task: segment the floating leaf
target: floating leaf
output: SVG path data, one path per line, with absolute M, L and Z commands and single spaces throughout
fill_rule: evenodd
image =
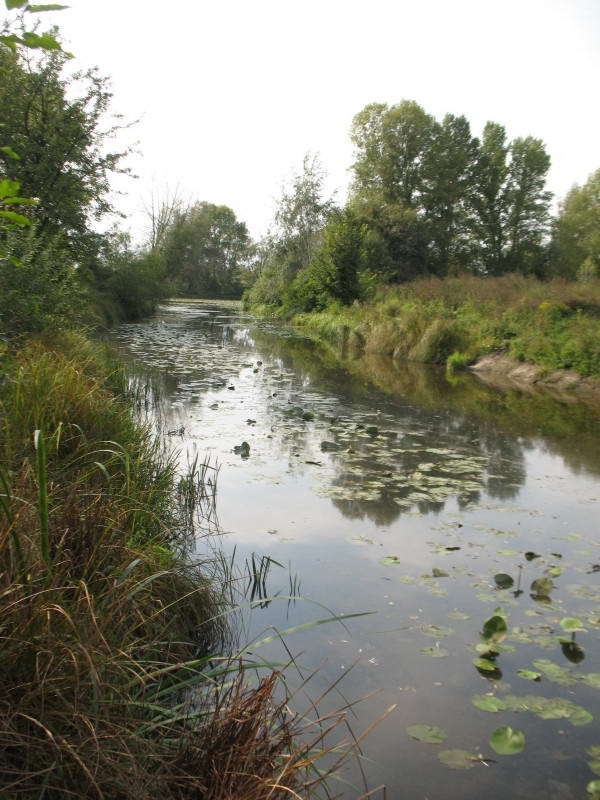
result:
M 445 648 L 434 646 L 435 647 L 422 648 L 421 651 L 424 654 L 434 658 L 441 658 L 446 657 L 450 654 Z
M 596 689 L 600 689 L 600 673 L 590 673 L 581 676 L 581 682 L 588 686 Z
M 517 754 L 523 751 L 525 744 L 525 737 L 522 732 L 513 730 L 510 726 L 505 726 L 495 730 L 492 734 L 489 741 L 491 746 L 495 752 L 501 755 L 512 755 Z
M 560 625 L 566 633 L 581 632 L 585 632 L 586 629 L 583 627 L 583 623 L 579 620 L 574 618 L 568 618 L 566 617 L 560 620 Z
M 498 668 L 496 664 L 488 659 L 484 658 L 478 658 L 473 660 L 474 666 L 478 669 L 490 672 L 496 671 Z
M 501 642 L 506 637 L 508 630 L 505 616 L 501 609 L 496 609 L 494 615 L 487 619 L 483 626 L 482 637 L 487 641 Z
M 503 573 L 499 573 L 494 576 L 494 580 L 498 588 L 503 589 L 508 589 L 514 585 L 514 579 L 510 575 Z
M 549 578 L 540 578 L 533 581 L 531 585 L 531 591 L 535 596 L 544 597 L 549 597 L 552 591 L 555 587 L 553 581 Z
M 518 551 L 517 551 L 513 549 L 499 549 L 501 550 L 497 550 L 497 553 L 501 555 L 508 556 L 514 556 L 519 555 Z
M 437 578 L 448 577 L 449 577 L 449 574 L 443 570 L 437 568 L 433 568 L 432 573 L 433 577 Z
M 536 672 L 531 670 L 523 669 L 517 669 L 517 675 L 524 679 L 534 681 L 539 681 L 543 675 L 539 672 Z
M 452 769 L 472 769 L 480 759 L 467 751 L 458 749 L 440 751 L 437 755 L 438 759 L 445 765 Z
M 437 726 L 432 726 L 424 724 L 418 724 L 416 725 L 408 726 L 406 730 L 410 737 L 414 739 L 425 743 L 438 744 L 443 742 L 447 737 L 446 732 Z
M 453 634 L 455 632 L 450 628 L 442 626 L 438 626 L 433 624 L 431 625 L 423 626 L 421 629 L 424 634 L 438 638 L 447 637 Z
M 553 566 L 546 570 L 546 574 L 547 574 L 552 577 L 558 577 L 562 575 L 562 568 L 557 566 Z
M 396 556 L 387 556 L 380 560 L 379 563 L 386 566 L 397 566 L 401 564 L 400 559 Z
M 589 796 L 588 800 L 600 800 L 600 780 L 594 780 L 587 784 L 586 790 Z
M 540 557 L 540 555 L 532 551 L 528 551 L 524 553 L 526 560 L 530 561 Z
M 492 713 L 496 713 L 507 709 L 507 705 L 502 699 L 492 695 L 476 695 L 472 697 L 472 702 L 474 706 L 482 710 Z
M 533 666 L 540 670 L 547 679 L 560 685 L 568 686 L 569 685 L 574 685 L 577 683 L 577 679 L 566 669 L 547 659 L 537 659 L 532 662 Z
M 600 760 L 596 761 L 593 761 L 587 762 L 590 769 L 593 773 L 600 776 Z
M 448 618 L 455 620 L 465 620 L 470 619 L 470 615 L 457 610 L 447 613 Z

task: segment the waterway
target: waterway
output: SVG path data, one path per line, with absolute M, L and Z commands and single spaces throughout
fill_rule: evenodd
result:
M 357 736 L 394 704 L 397 708 L 370 734 L 363 746 L 364 758 L 344 776 L 355 784 L 333 786 L 345 798 L 356 798 L 368 788 L 386 784 L 387 797 L 414 800 L 467 800 L 540 797 L 567 800 L 586 797 L 586 785 L 600 774 L 600 412 L 571 398 L 488 388 L 473 376 L 447 376 L 440 369 L 395 364 L 391 359 L 340 357 L 289 328 L 253 318 L 226 303 L 169 302 L 149 321 L 118 327 L 110 338 L 141 382 L 151 378 L 159 392 L 148 411 L 184 465 L 197 457 L 219 465 L 217 505 L 221 546 L 241 567 L 269 556 L 264 583 L 248 584 L 259 602 L 243 620 L 246 641 L 333 615 L 374 613 L 302 630 L 284 637 L 299 666 L 289 671 L 291 684 L 318 667 L 318 673 L 297 698 L 299 706 L 345 676 L 323 702 L 340 705 L 369 695 L 349 712 L 348 721 Z M 513 755 L 498 754 L 489 741 L 495 730 L 508 726 L 525 736 L 524 748 Z M 288 658 L 284 648 L 277 642 L 259 652 L 266 658 Z

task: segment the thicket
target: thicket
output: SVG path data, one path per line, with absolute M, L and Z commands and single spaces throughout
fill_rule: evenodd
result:
M 455 277 L 421 279 L 394 287 L 381 287 L 369 301 L 348 306 L 332 305 L 320 313 L 297 315 L 294 321 L 329 341 L 413 361 L 449 365 L 455 369 L 471 364 L 484 355 L 503 352 L 520 361 L 530 361 L 551 370 L 562 369 L 572 370 L 584 376 L 600 376 L 600 281 L 577 283 L 558 278 L 547 281 L 520 275 L 508 274 L 497 278 L 464 275 Z

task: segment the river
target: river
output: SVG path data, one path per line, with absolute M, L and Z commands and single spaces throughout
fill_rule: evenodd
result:
M 569 398 L 490 388 L 468 375 L 447 378 L 442 371 L 379 358 L 341 359 L 294 331 L 246 315 L 227 304 L 182 301 L 165 304 L 152 320 L 118 327 L 109 338 L 139 377 L 153 375 L 160 387 L 159 409 L 150 409 L 185 463 L 198 455 L 220 465 L 217 504 L 222 547 L 240 563 L 272 557 L 264 585 L 253 585 L 254 597 L 281 595 L 246 614 L 244 635 L 249 639 L 336 614 L 375 613 L 303 630 L 285 637 L 303 673 L 320 668 L 307 691 L 312 697 L 347 673 L 326 701 L 339 704 L 370 695 L 350 713 L 349 721 L 356 736 L 395 703 L 397 707 L 366 739 L 361 767 L 370 788 L 386 783 L 388 798 L 414 800 L 467 800 L 539 797 L 562 800 L 586 797 L 586 783 L 600 777 L 600 417 L 598 411 Z M 499 755 L 489 743 L 492 732 L 507 725 L 526 736 L 521 753 Z M 365 792 L 361 769 L 347 775 L 357 786 L 334 786 L 347 799 Z M 283 656 L 274 645 L 266 650 L 269 658 Z

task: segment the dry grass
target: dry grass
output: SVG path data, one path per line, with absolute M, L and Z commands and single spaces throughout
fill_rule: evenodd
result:
M 191 509 L 177 506 L 175 466 L 135 421 L 125 403 L 110 390 L 111 380 L 97 350 L 71 336 L 61 348 L 32 344 L 16 356 L 2 386 L 0 525 L 0 797 L 25 799 L 184 800 L 273 800 L 314 797 L 322 780 L 311 766 L 326 750 L 324 737 L 343 715 L 330 717 L 317 726 L 290 712 L 286 697 L 278 690 L 280 674 L 269 670 L 259 683 L 239 659 L 222 653 L 229 632 L 223 622 L 228 612 L 226 578 L 214 558 L 192 563 L 180 547 Z

